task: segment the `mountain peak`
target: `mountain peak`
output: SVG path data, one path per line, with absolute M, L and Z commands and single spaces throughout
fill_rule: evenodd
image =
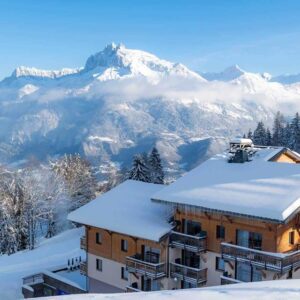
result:
M 87 60 L 84 69 L 87 71 L 94 69 L 97 67 L 125 67 L 126 65 L 123 58 L 126 56 L 126 52 L 129 52 L 123 44 L 116 44 L 113 42 L 105 46 L 105 48 L 101 51 L 97 53 L 90 56 Z
M 210 81 L 214 80 L 223 81 L 230 81 L 235 79 L 246 73 L 243 69 L 241 69 L 239 65 L 235 64 L 226 68 L 226 69 L 220 72 L 213 72 L 203 73 L 202 76 L 206 79 Z

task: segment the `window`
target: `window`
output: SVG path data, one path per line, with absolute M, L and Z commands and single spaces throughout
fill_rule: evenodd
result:
M 225 261 L 220 257 L 216 257 L 216 270 L 223 271 L 225 271 Z
M 100 259 L 96 259 L 96 268 L 97 270 L 102 272 L 102 260 Z
M 100 233 L 98 231 L 96 234 L 96 243 L 98 244 L 102 244 L 102 237 Z
M 225 227 L 221 225 L 217 225 L 216 228 L 216 238 L 219 239 L 219 238 L 224 239 L 225 237 Z
M 237 230 L 237 245 L 244 247 L 260 250 L 261 250 L 262 244 L 262 235 L 259 233 L 251 232 L 243 230 Z
M 121 278 L 125 280 L 128 280 L 128 271 L 125 267 L 121 267 Z
M 121 249 L 123 252 L 127 252 L 128 250 L 128 241 L 127 240 L 123 240 L 122 238 L 121 243 Z
M 295 240 L 295 236 L 294 231 L 290 231 L 292 232 L 289 232 L 289 244 L 294 245 Z

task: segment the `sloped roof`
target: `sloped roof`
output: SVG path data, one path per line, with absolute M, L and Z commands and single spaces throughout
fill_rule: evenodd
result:
M 171 230 L 171 226 L 167 221 L 168 211 L 165 205 L 154 203 L 150 200 L 152 195 L 162 189 L 162 185 L 141 182 L 139 181 L 127 180 L 121 184 L 87 204 L 69 214 L 68 219 L 74 222 L 95 227 L 104 229 L 115 232 L 149 240 L 157 241 Z
M 173 203 L 194 206 L 204 210 L 212 210 L 230 214 L 235 214 L 268 219 L 280 222 L 284 221 L 300 209 L 300 164 L 281 163 L 269 161 L 275 156 L 284 150 L 283 148 L 264 148 L 262 149 L 257 149 L 252 161 L 243 163 L 228 163 L 228 158 L 226 154 L 222 155 L 218 155 L 208 160 L 162 190 L 153 195 L 151 199 Z

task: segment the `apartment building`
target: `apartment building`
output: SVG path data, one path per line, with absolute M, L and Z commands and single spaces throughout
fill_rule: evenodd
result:
M 300 278 L 300 251 L 298 251 L 300 222 L 300 155 L 288 149 L 279 147 L 255 147 L 249 139 L 238 139 L 231 142 L 229 150 L 208 160 L 173 183 L 167 186 L 131 181 L 127 181 L 69 215 L 69 219 L 86 226 L 86 235 L 83 244 L 87 252 L 86 272 L 89 280 L 89 292 L 149 291 L 153 290 L 186 288 L 243 282 L 292 278 Z

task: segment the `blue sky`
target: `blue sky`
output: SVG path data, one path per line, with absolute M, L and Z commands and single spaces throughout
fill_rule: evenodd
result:
M 258 72 L 267 71 L 274 74 L 287 73 L 300 73 L 300 0 L 294 0 L 161 0 L 36 0 L 0 0 L 0 78 L 9 75 L 16 66 L 23 65 L 47 69 L 58 69 L 64 67 L 75 67 L 82 66 L 89 55 L 100 50 L 107 44 L 113 41 L 124 43 L 127 47 L 146 50 L 166 59 L 183 63 L 196 70 L 203 71 L 220 70 L 232 64 L 238 64 L 246 70 Z

